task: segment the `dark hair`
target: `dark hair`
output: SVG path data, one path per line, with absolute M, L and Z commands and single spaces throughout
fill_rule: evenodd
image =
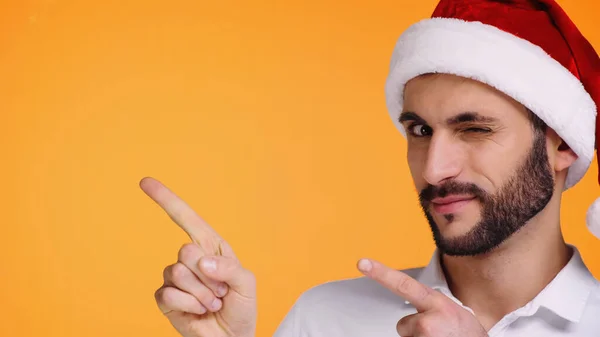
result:
M 529 119 L 531 123 L 532 127 L 535 132 L 545 133 L 547 129 L 547 124 L 531 110 L 529 108 L 525 108 L 527 109 Z

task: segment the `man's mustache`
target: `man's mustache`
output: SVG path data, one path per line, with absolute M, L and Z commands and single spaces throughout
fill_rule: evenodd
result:
M 470 195 L 481 200 L 485 200 L 488 196 L 487 192 L 473 183 L 469 183 L 454 181 L 448 181 L 440 185 L 435 186 L 430 184 L 419 193 L 419 200 L 423 208 L 427 208 L 434 198 L 442 198 L 453 195 Z

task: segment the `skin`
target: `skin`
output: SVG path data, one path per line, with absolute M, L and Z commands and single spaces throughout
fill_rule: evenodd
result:
M 525 108 L 513 99 L 494 89 L 478 82 L 450 75 L 429 75 L 413 79 L 406 85 L 404 110 L 417 113 L 433 131 L 431 137 L 417 137 L 409 134 L 407 157 L 415 187 L 419 192 L 429 184 L 436 186 L 450 180 L 473 183 L 491 194 L 498 191 L 527 156 L 531 149 L 534 133 Z M 548 128 L 545 135 L 548 163 L 554 178 L 555 187 L 551 198 L 546 207 L 493 251 L 475 256 L 442 256 L 442 263 L 452 293 L 467 306 L 473 309 L 481 323 L 488 330 L 505 315 L 524 305 L 536 296 L 567 263 L 572 253 L 566 245 L 560 230 L 560 202 L 568 167 L 576 160 L 576 156 L 552 129 Z M 448 221 L 443 215 L 432 213 L 442 236 L 447 239 L 463 236 L 477 224 L 481 217 L 481 205 L 477 202 L 470 202 L 453 214 L 453 221 Z M 474 111 L 483 116 L 495 118 L 494 123 L 469 123 L 465 125 L 448 125 L 447 120 L 466 111 Z M 486 133 L 468 132 L 469 128 L 484 128 L 492 131 Z
M 246 337 L 254 336 L 256 325 L 256 281 L 253 273 L 243 267 L 230 246 L 200 217 L 181 199 L 159 181 L 148 176 L 140 181 L 140 188 L 166 212 L 172 220 L 188 234 L 192 242 L 184 245 L 178 252 L 178 261 L 166 267 L 163 273 L 165 283 L 154 293 L 158 307 L 180 334 L 185 337 L 223 337 L 227 336 Z M 225 286 L 221 293 L 219 286 Z M 216 302 L 216 307 L 211 305 Z
M 530 301 L 564 267 L 571 255 L 562 237 L 559 220 L 560 200 L 568 167 L 575 161 L 576 155 L 549 128 L 544 136 L 549 168 L 554 182 L 554 190 L 546 207 L 493 250 L 472 256 L 454 256 L 443 254 L 442 264 L 453 295 L 476 312 L 474 316 L 444 295 L 420 283 L 401 272 L 369 259 L 361 259 L 356 266 L 360 271 L 409 302 L 417 309 L 417 313 L 399 319 L 397 329 L 399 336 L 442 337 L 456 336 L 480 337 L 505 315 Z M 417 137 L 409 131 L 407 157 L 415 187 L 419 192 L 430 185 L 437 186 L 452 180 L 474 184 L 491 194 L 501 189 L 530 152 L 534 133 L 524 107 L 495 89 L 477 82 L 449 75 L 415 77 L 405 88 L 405 110 L 417 114 L 432 131 L 430 137 Z M 256 321 L 256 281 L 252 272 L 244 268 L 227 243 L 179 197 L 156 179 L 147 177 L 140 181 L 140 188 L 165 211 L 190 237 L 193 242 L 183 246 L 178 253 L 178 261 L 164 269 L 164 283 L 155 293 L 157 305 L 181 335 L 187 337 L 250 337 L 255 335 Z M 473 201 L 454 211 L 451 215 L 430 212 L 443 239 L 460 239 L 481 221 L 482 204 Z M 448 124 L 446 120 L 466 111 L 476 112 L 480 115 L 495 118 L 493 123 L 486 122 L 483 127 L 493 131 L 487 134 L 456 131 L 465 125 Z M 414 126 L 405 122 L 405 128 Z

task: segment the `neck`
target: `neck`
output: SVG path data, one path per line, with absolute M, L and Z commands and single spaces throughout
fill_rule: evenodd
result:
M 443 255 L 441 261 L 448 284 L 453 294 L 465 305 L 472 309 L 484 327 L 488 330 L 507 314 L 525 305 L 533 299 L 540 291 L 544 289 L 568 262 L 573 252 L 566 244 L 560 231 L 559 216 L 555 214 L 545 214 L 541 212 L 524 227 L 492 252 L 472 257 L 455 257 Z

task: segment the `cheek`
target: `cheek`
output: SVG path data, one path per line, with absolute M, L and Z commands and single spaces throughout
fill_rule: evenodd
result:
M 471 152 L 470 157 L 472 165 L 472 169 L 485 178 L 494 189 L 501 187 L 506 181 L 508 179 L 514 175 L 516 169 L 522 161 L 524 155 L 524 151 L 510 150 L 506 147 L 493 146 L 484 149 L 480 148 Z
M 413 147 L 409 146 L 407 153 L 407 161 L 410 171 L 415 187 L 419 190 L 423 188 L 425 184 L 426 184 L 422 174 L 424 168 L 427 151 L 424 147 Z

